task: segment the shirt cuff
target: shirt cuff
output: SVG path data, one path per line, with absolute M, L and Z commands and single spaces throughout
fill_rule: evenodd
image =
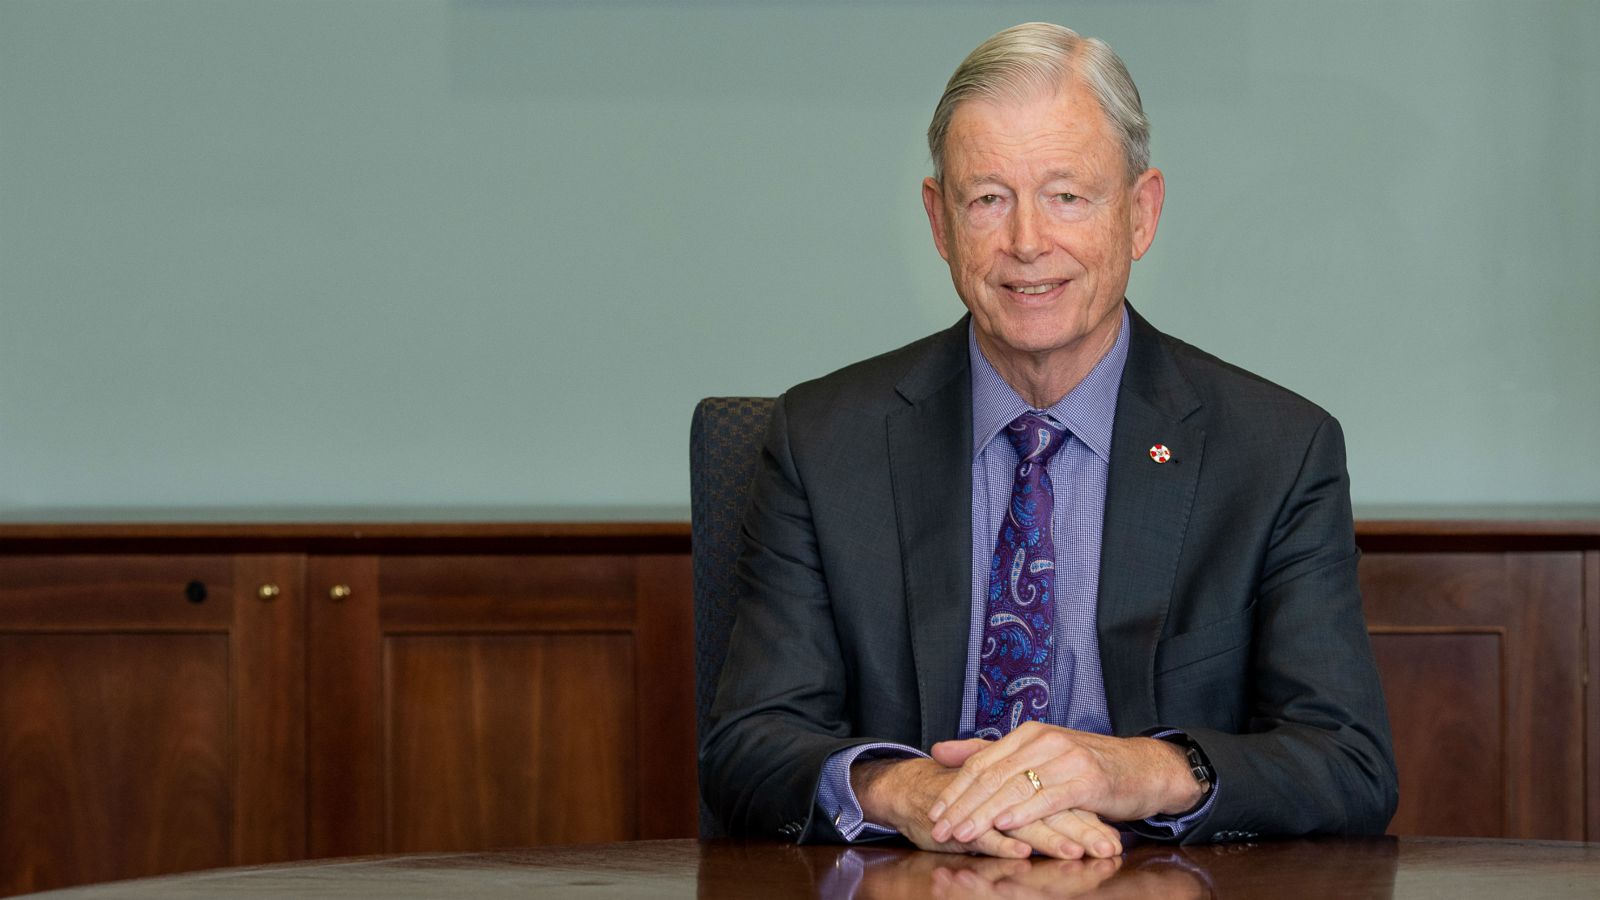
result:
M 846 842 L 885 837 L 897 834 L 895 830 L 865 821 L 864 813 L 850 783 L 850 767 L 857 759 L 893 759 L 930 758 L 926 754 L 908 746 L 891 743 L 869 743 L 853 746 L 836 752 L 825 759 L 815 798 L 818 808 L 827 814 L 835 829 Z
M 1157 815 L 1141 820 L 1142 824 L 1161 832 L 1166 837 L 1173 839 L 1181 838 L 1188 830 L 1207 816 L 1212 808 L 1220 789 L 1219 780 L 1213 780 L 1203 801 L 1197 808 L 1180 815 Z M 1145 736 L 1168 741 L 1177 738 L 1174 743 L 1186 742 L 1188 737 L 1185 731 L 1170 728 L 1148 732 Z

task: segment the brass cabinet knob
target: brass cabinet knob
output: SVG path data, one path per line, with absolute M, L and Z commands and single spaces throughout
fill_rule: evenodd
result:
M 337 601 L 345 599 L 351 596 L 352 590 L 350 586 L 346 584 L 337 584 L 330 588 L 329 593 L 329 597 L 333 600 Z
M 281 592 L 279 587 L 275 584 L 268 583 L 260 586 L 257 592 L 258 597 L 262 600 L 271 600 L 279 596 Z

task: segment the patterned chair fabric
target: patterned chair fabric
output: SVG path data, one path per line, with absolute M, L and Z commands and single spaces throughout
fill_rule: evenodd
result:
M 697 734 L 704 735 L 734 618 L 734 567 L 740 544 L 740 528 L 774 397 L 721 397 L 703 399 L 694 410 L 690 439 L 691 521 L 696 669 Z M 700 833 L 705 839 L 725 834 L 702 799 L 700 807 Z

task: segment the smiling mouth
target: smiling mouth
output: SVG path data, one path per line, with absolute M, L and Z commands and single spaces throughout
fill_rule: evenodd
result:
M 1064 284 L 1064 281 L 1053 281 L 1035 284 L 1009 284 L 1005 286 L 1011 292 L 1029 296 L 1043 295 L 1052 291 Z

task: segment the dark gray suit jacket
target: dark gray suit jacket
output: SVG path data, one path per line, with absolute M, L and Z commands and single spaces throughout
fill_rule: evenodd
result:
M 1301 398 L 1161 333 L 1132 313 L 1131 344 L 1118 399 L 1108 479 L 1097 622 L 1108 707 L 1116 735 L 1133 735 L 1159 725 L 1185 729 L 1203 748 L 1217 771 L 1218 801 L 1185 841 L 1267 834 L 1383 831 L 1396 808 L 1396 776 L 1385 708 L 1362 616 L 1342 434 L 1334 418 Z M 708 804 L 732 833 L 822 840 L 839 836 L 812 803 L 822 763 L 833 752 L 868 740 L 892 741 L 923 748 L 957 735 L 970 613 L 971 393 L 966 318 L 944 332 L 791 389 L 776 404 L 744 523 L 736 624 L 701 756 L 701 782 Z M 1171 462 L 1156 465 L 1147 452 L 1157 442 L 1171 448 Z

